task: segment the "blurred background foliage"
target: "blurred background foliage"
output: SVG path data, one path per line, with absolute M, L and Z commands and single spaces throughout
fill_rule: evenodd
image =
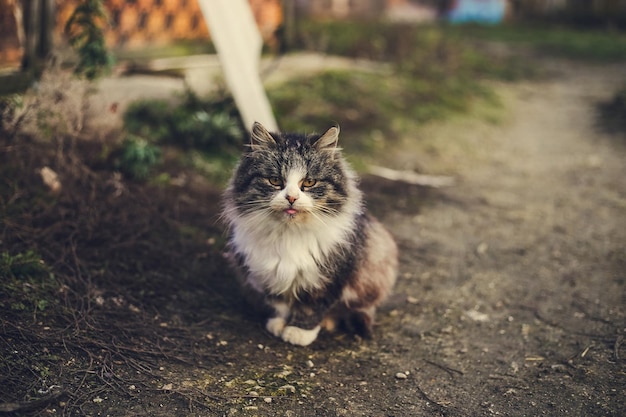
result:
M 166 100 L 142 100 L 131 104 L 124 115 L 124 125 L 127 136 L 122 145 L 121 156 L 116 159 L 117 165 L 123 172 L 136 179 L 145 179 L 161 161 L 160 147 L 166 146 L 177 151 L 168 153 L 175 155 L 179 162 L 195 168 L 217 182 L 224 182 L 228 177 L 230 170 L 234 164 L 243 144 L 245 131 L 235 105 L 231 97 L 215 96 L 200 98 L 191 91 L 187 91 L 180 103 L 174 104 Z
M 610 62 L 626 59 L 626 36 L 611 31 L 592 29 L 578 30 L 567 26 L 531 25 L 495 25 L 401 24 L 384 21 L 316 20 L 298 21 L 298 30 L 293 52 L 313 52 L 358 60 L 352 69 L 336 69 L 298 76 L 280 84 L 268 87 L 268 95 L 281 129 L 291 131 L 314 132 L 336 123 L 342 126 L 342 145 L 358 166 L 408 132 L 417 132 L 428 123 L 471 111 L 477 107 L 490 107 L 493 111 L 487 112 L 493 123 L 498 121 L 499 100 L 493 89 L 493 82 L 507 82 L 545 76 L 533 63 L 532 57 L 546 55 L 558 58 L 596 62 Z M 206 97 L 200 100 L 191 96 L 175 109 L 164 102 L 142 102 L 130 107 L 124 119 L 127 130 L 156 144 L 171 144 L 201 151 L 194 159 L 209 158 L 212 165 L 220 158 L 232 161 L 245 137 L 245 130 L 231 101 L 227 107 L 223 97 Z M 230 167 L 228 162 L 216 169 L 211 172 Z
M 66 23 L 64 29 L 70 45 L 77 51 L 78 61 L 75 67 L 75 73 L 84 76 L 90 80 L 97 78 L 107 72 L 114 61 L 105 44 L 103 28 L 106 24 L 107 16 L 101 0 L 86 0 L 78 4 Z
M 289 53 L 307 52 L 346 58 L 352 63 L 349 67 L 293 76 L 284 83 L 268 85 L 267 92 L 280 127 L 284 130 L 310 132 L 322 130 L 333 124 L 342 126 L 342 145 L 357 164 L 370 162 L 372 157 L 399 138 L 411 136 L 417 139 L 422 128 L 432 122 L 486 108 L 482 113 L 491 122 L 498 123 L 499 100 L 493 84 L 545 76 L 533 63 L 533 57 L 547 56 L 571 60 L 584 60 L 598 63 L 626 60 L 626 36 L 613 25 L 582 23 L 565 14 L 562 19 L 524 19 L 497 25 L 454 25 L 441 20 L 424 24 L 402 23 L 381 19 L 317 19 L 298 17 L 289 39 Z M 108 143 L 104 153 L 113 168 L 136 180 L 146 180 L 158 175 L 159 167 L 174 159 L 186 167 L 193 167 L 221 185 L 235 162 L 247 135 L 232 99 L 219 87 L 214 93 L 201 97 L 189 90 L 182 98 L 138 101 L 125 108 L 123 132 L 114 144 Z M 121 24 L 120 16 L 107 16 L 101 0 L 86 0 L 79 3 L 65 24 L 65 33 L 76 54 L 73 70 L 91 81 L 107 73 L 115 57 L 130 73 L 142 67 L 141 62 L 165 56 L 182 56 L 215 51 L 210 43 L 186 40 L 170 43 L 160 48 L 149 47 L 111 52 L 106 48 L 104 30 L 108 24 Z M 27 104 L 17 113 L 13 96 L 0 102 L 0 123 L 5 130 L 16 131 L 29 111 Z M 601 120 L 619 126 L 624 117 L 623 88 L 616 85 L 615 100 L 599 109 L 607 115 Z M 266 59 L 279 65 L 282 47 L 266 44 Z M 78 114 L 72 134 L 77 137 L 86 115 Z M 72 129 L 56 129 L 39 122 L 42 133 Z M 31 113 L 43 114 L 48 107 L 40 104 Z M 168 72 L 174 76 L 183 76 L 184 68 Z M 93 91 L 85 87 L 82 100 Z
M 290 81 L 268 91 L 280 124 L 287 129 L 312 131 L 333 121 L 340 122 L 346 131 L 362 138 L 374 129 L 392 138 L 403 131 L 454 113 L 467 111 L 474 100 L 486 100 L 493 104 L 498 102 L 486 80 L 513 80 L 534 76 L 535 71 L 522 57 L 511 54 L 498 55 L 482 45 L 463 38 L 448 26 L 432 25 L 425 26 L 379 22 L 303 22 L 299 43 L 301 49 L 388 64 L 385 68 L 342 71 L 331 71 Z M 353 151 L 371 148 L 360 143 Z

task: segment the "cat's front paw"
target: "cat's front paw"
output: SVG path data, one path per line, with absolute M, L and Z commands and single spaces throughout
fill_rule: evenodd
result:
M 280 337 L 283 332 L 284 328 L 285 328 L 286 322 L 282 317 L 275 317 L 268 319 L 266 323 L 266 329 L 273 335 L 277 337 Z
M 301 328 L 293 326 L 286 326 L 283 330 L 281 336 L 283 340 L 289 343 L 296 345 L 302 346 L 306 346 L 310 344 L 316 339 L 318 335 L 320 330 L 320 326 L 316 326 L 316 327 L 310 330 L 301 329 Z

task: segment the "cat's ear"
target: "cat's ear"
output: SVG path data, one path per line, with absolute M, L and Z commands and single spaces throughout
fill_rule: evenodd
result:
M 258 148 L 271 146 L 276 144 L 275 140 L 272 136 L 262 124 L 258 122 L 254 122 L 251 133 L 251 138 L 250 145 L 253 150 Z
M 314 147 L 319 150 L 332 151 L 340 150 L 337 146 L 338 142 L 338 138 L 340 130 L 338 126 L 334 126 L 329 129 L 315 142 Z

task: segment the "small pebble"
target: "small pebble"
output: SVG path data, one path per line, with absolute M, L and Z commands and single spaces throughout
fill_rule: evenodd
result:
M 407 374 L 403 372 L 399 372 L 395 374 L 395 377 L 398 379 L 407 379 Z
M 315 366 L 313 362 L 310 360 L 309 359 L 306 363 L 306 366 L 310 368 L 313 368 Z
M 284 385 L 279 388 L 279 390 L 283 390 L 289 393 L 295 393 L 296 391 L 296 390 L 295 386 L 291 385 Z
M 264 400 L 264 402 L 269 404 L 270 403 L 272 402 L 272 398 L 270 397 L 265 397 Z
M 484 241 L 477 246 L 476 251 L 479 255 L 483 255 L 488 251 L 489 247 Z
M 248 396 L 253 397 L 259 397 L 259 393 L 255 391 L 250 391 L 248 394 Z

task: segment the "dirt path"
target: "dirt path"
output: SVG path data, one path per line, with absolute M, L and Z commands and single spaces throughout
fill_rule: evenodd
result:
M 393 212 L 385 219 L 403 245 L 405 278 L 398 287 L 416 303 L 398 307 L 398 317 L 384 321 L 394 329 L 385 341 L 401 353 L 389 361 L 398 369 L 411 370 L 409 379 L 393 383 L 404 402 L 398 415 L 426 415 L 434 407 L 445 415 L 618 415 L 626 409 L 626 369 L 624 348 L 619 346 L 625 331 L 626 211 L 626 170 L 624 146 L 594 129 L 596 102 L 607 99 L 623 79 L 623 67 L 591 68 L 562 63 L 555 77 L 547 82 L 521 84 L 503 93 L 512 118 L 502 126 L 489 127 L 470 119 L 433 131 L 455 140 L 482 134 L 487 156 L 482 155 L 480 164 L 470 161 L 459 165 L 460 185 L 440 194 L 415 217 Z M 433 401 L 428 406 L 423 395 L 409 394 L 417 389 L 422 391 Z
M 401 247 L 401 275 L 395 296 L 380 313 L 375 339 L 363 342 L 350 336 L 324 334 L 309 348 L 292 347 L 266 334 L 259 319 L 243 315 L 234 286 L 224 281 L 228 274 L 202 275 L 203 288 L 181 288 L 161 310 L 171 327 L 177 326 L 200 363 L 155 359 L 151 365 L 154 387 L 121 387 L 133 395 L 113 395 L 86 403 L 82 409 L 87 415 L 216 416 L 460 416 L 519 415 L 620 416 L 626 408 L 626 292 L 626 149 L 623 138 L 614 138 L 595 130 L 595 103 L 607 99 L 626 78 L 624 66 L 594 67 L 552 62 L 550 80 L 499 86 L 507 116 L 500 125 L 466 117 L 427 129 L 428 138 L 469 145 L 466 156 L 448 159 L 447 169 L 459 177 L 458 185 L 442 190 L 429 190 L 367 177 L 362 181 L 371 207 L 395 235 Z M 428 155 L 414 152 L 408 139 L 404 145 L 390 150 L 396 166 L 408 168 L 428 165 Z M 135 371 L 129 370 L 126 378 L 131 381 Z M 192 315 L 199 324 L 185 322 Z

